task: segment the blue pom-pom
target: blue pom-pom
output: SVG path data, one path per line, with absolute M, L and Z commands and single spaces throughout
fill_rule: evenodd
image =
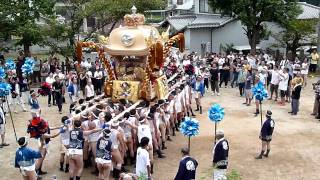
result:
M 15 70 L 16 69 L 16 65 L 14 61 L 12 61 L 14 60 L 10 58 L 9 60 L 8 58 L 5 64 L 6 69 L 9 70 Z
M 33 73 L 34 63 L 34 61 L 30 58 L 26 58 L 25 62 L 22 66 L 22 71 L 24 75 L 29 75 Z
M 1 67 L 0 68 L 0 78 L 4 79 L 6 76 L 5 70 Z
M 262 101 L 268 97 L 268 93 L 263 84 L 260 80 L 252 89 L 252 92 L 254 96 L 257 100 Z
M 0 83 L 0 97 L 3 97 L 9 95 L 9 94 L 11 90 L 11 85 L 7 83 L 1 82 Z
M 208 112 L 209 119 L 214 122 L 218 122 L 222 120 L 223 120 L 225 112 L 224 113 L 224 108 L 222 108 L 219 104 L 215 104 L 212 106 L 211 107 Z
M 199 121 L 193 118 L 187 117 L 185 117 L 185 119 L 181 124 L 179 128 L 180 128 L 180 132 L 184 135 L 190 137 L 195 136 L 199 134 Z

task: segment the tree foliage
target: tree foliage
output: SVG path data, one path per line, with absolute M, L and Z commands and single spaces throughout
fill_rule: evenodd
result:
M 287 23 L 286 23 L 281 26 L 285 29 L 277 34 L 273 35 L 281 47 L 287 48 L 286 49 L 287 53 L 290 51 L 292 55 L 291 58 L 294 59 L 296 55 L 296 50 L 306 42 L 311 42 L 309 41 L 313 39 L 312 35 L 316 32 L 315 27 L 317 21 L 315 20 L 302 20 L 293 18 L 293 19 L 288 20 Z
M 267 22 L 282 22 L 287 19 L 296 16 L 299 12 L 299 8 L 295 0 L 285 0 L 287 1 L 279 0 L 209 0 L 209 3 L 213 9 L 216 9 L 221 11 L 223 15 L 229 15 L 238 18 L 245 27 L 245 33 L 248 38 L 249 44 L 251 47 L 251 53 L 254 54 L 256 53 L 256 46 L 268 33 L 268 32 L 264 23 Z
M 23 45 L 26 52 L 28 52 L 31 45 L 40 43 L 44 39 L 45 33 L 43 33 L 41 25 L 37 22 L 41 19 L 48 19 L 52 18 L 54 13 L 53 9 L 54 5 L 54 1 L 50 0 L 38 0 L 34 1 L 24 0 L 6 0 L 0 2 L 0 25 L 5 28 L 0 28 L 0 35 L 6 38 L 12 35 L 18 37 L 19 39 L 17 43 L 19 45 Z

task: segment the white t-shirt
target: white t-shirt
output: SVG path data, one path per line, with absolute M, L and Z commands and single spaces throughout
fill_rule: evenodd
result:
M 302 63 L 301 68 L 301 74 L 306 75 L 308 74 L 308 63 Z
M 85 87 L 86 93 L 86 97 L 93 97 L 94 95 L 94 86 L 92 85 L 86 85 Z
M 46 78 L 46 82 L 51 85 L 52 85 L 53 82 L 55 82 L 55 80 L 52 76 L 52 79 L 50 76 Z
M 272 70 L 271 80 L 271 84 L 276 85 L 278 85 L 280 81 L 279 73 L 275 70 Z
M 287 74 L 281 73 L 282 75 L 280 77 L 281 81 L 280 79 L 279 86 L 279 90 L 286 91 L 288 88 L 289 75 L 290 74 L 286 73 Z
M 149 144 L 151 143 L 152 145 L 152 137 L 151 130 L 149 126 L 145 124 L 141 124 L 143 125 L 139 125 L 138 128 L 138 140 L 140 144 L 142 138 L 145 137 L 149 138 Z
M 184 60 L 183 62 L 183 66 L 189 65 L 190 64 L 190 60 L 186 59 L 188 60 Z
M 266 84 L 267 74 L 265 74 L 259 73 L 259 78 L 260 80 L 263 84 L 264 86 Z
M 103 75 L 102 71 L 95 71 L 94 74 L 94 78 L 100 79 L 104 76 Z
M 249 63 L 251 67 L 255 67 L 256 65 L 256 60 L 252 57 L 247 57 L 248 63 Z
M 222 69 L 223 64 L 225 63 L 225 59 L 224 58 L 220 58 L 218 61 L 219 69 Z
M 137 150 L 136 167 L 136 174 L 137 176 L 148 175 L 147 166 L 150 166 L 150 161 L 149 154 L 147 150 L 140 147 Z

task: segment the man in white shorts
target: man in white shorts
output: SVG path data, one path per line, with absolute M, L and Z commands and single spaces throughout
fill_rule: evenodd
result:
M 5 142 L 5 125 L 6 123 L 5 114 L 2 107 L 0 107 L 0 129 L 1 141 L 0 148 L 3 148 L 4 146 L 8 146 L 10 145 Z
M 25 137 L 21 137 L 18 141 L 19 146 L 20 146 L 16 152 L 15 161 L 15 167 L 20 169 L 21 174 L 24 180 L 37 180 L 37 175 L 35 169 L 35 159 L 38 159 L 42 157 L 40 152 L 38 151 L 33 150 L 27 147 L 28 143 L 27 138 Z

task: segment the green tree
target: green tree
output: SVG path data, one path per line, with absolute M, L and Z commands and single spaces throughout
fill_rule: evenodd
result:
M 44 39 L 46 34 L 42 32 L 42 27 L 39 23 L 39 20 L 44 20 L 49 19 L 53 17 L 54 1 L 50 0 L 18 0 L 20 1 L 14 0 L 4 0 L 6 1 L 1 1 L 0 6 L 0 18 L 1 18 L 0 22 L 1 28 L 0 33 L 3 37 L 7 37 L 11 35 L 18 37 L 19 39 L 17 43 L 19 45 L 23 45 L 25 52 L 29 52 L 30 45 L 41 43 Z
M 289 50 L 292 54 L 291 59 L 292 61 L 296 57 L 296 53 L 297 49 L 298 48 L 303 45 L 304 42 L 311 42 L 309 41 L 313 39 L 312 35 L 315 33 L 316 20 L 302 20 L 293 18 L 289 20 L 281 26 L 285 29 L 284 30 L 272 36 L 278 41 L 278 42 L 280 46 L 286 48 L 286 51 L 288 54 Z
M 256 54 L 256 45 L 264 38 L 268 35 L 268 31 L 264 23 L 267 22 L 281 22 L 286 19 L 295 16 L 299 12 L 299 8 L 295 0 L 285 0 L 287 1 L 279 0 L 209 0 L 209 3 L 212 8 L 221 11 L 223 15 L 229 15 L 238 18 L 245 27 L 245 33 L 248 39 L 249 43 L 251 47 L 251 54 Z

